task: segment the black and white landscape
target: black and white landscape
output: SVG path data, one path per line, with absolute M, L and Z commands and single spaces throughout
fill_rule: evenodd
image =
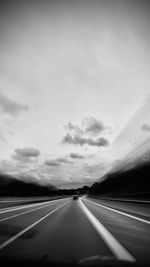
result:
M 0 263 L 12 265 L 78 266 L 149 266 L 150 262 L 150 147 L 150 8 L 150 2 L 145 0 L 54 0 L 6 0 L 0 2 Z

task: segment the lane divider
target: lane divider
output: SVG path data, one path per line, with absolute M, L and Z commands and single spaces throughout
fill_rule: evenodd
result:
M 37 221 L 29 226 L 23 230 L 19 232 L 19 233 L 14 236 L 10 238 L 6 241 L 4 243 L 0 244 L 0 250 L 4 249 L 5 247 L 9 245 L 21 236 L 34 227 L 49 216 L 57 211 L 66 205 L 69 201 L 67 201 L 67 202 L 60 206 L 56 208 L 52 211 Z
M 111 208 L 107 206 L 100 204 L 97 203 L 87 199 L 83 199 L 86 201 L 95 205 L 106 209 L 117 213 L 131 218 L 139 221 L 142 222 L 149 224 L 150 224 L 150 221 L 145 219 L 143 219 L 139 217 L 133 215 L 127 214 L 129 213 L 122 212 L 113 208 Z
M 1 199 L 0 204 L 7 203 L 14 203 L 12 202 L 17 203 L 19 203 L 24 202 L 24 203 L 28 202 L 32 202 L 34 197 L 30 198 L 27 199 L 25 198 L 20 199 L 22 198 L 18 199 L 10 200 L 2 200 Z M 43 198 L 39 199 L 38 197 L 37 201 L 43 201 L 44 202 L 48 200 L 49 199 L 41 199 Z
M 27 211 L 16 214 L 2 219 L 0 219 L 0 222 L 2 222 L 16 217 L 29 213 L 33 211 L 34 211 L 45 208 L 46 207 L 51 206 L 59 203 L 57 202 L 53 203 L 50 203 L 44 206 L 40 207 Z
M 81 199 L 79 199 L 79 204 L 82 210 L 85 214 L 99 235 L 101 237 L 112 252 L 116 258 L 116 259 L 121 260 L 132 262 L 134 262 L 136 261 L 134 257 L 119 243 L 116 239 L 104 226 L 90 211 L 83 203 Z
M 27 202 L 34 200 L 32 199 L 19 199 L 17 200 L 2 200 L 1 199 L 0 204 L 7 203 L 12 203 L 15 202 L 13 203 Z M 39 200 L 39 199 L 38 198 L 38 200 Z M 42 199 L 41 200 L 42 202 Z
M 23 209 L 29 208 L 35 206 L 44 205 L 51 202 L 51 203 L 58 202 L 62 200 L 70 199 L 68 198 L 61 198 L 63 199 L 59 199 L 47 201 L 42 203 L 38 203 L 26 205 L 21 206 L 23 205 L 20 206 L 22 207 L 19 206 L 15 207 L 15 206 L 10 208 L 2 209 L 0 209 L 0 214 L 14 211 L 18 210 Z

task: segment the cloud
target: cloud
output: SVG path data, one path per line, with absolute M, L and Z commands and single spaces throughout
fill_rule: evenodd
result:
M 74 129 L 76 127 L 70 122 L 65 125 L 64 126 L 64 127 L 66 131 L 70 131 Z
M 82 122 L 82 124 L 85 128 L 84 129 L 85 133 L 90 133 L 92 135 L 97 135 L 102 132 L 105 128 L 102 121 L 100 121 L 93 117 L 88 117 L 90 118 L 84 118 Z
M 70 136 L 72 135 L 68 134 L 63 138 L 62 143 L 67 144 L 79 145 L 81 146 L 85 145 L 101 147 L 102 146 L 107 146 L 109 145 L 109 141 L 103 137 L 102 137 L 95 139 L 94 139 L 90 137 L 85 137 L 78 135 Z
M 71 132 L 71 131 L 75 133 L 76 134 L 82 134 L 80 135 L 84 134 L 84 129 L 83 129 L 77 125 L 73 124 L 70 122 L 65 125 L 64 126 L 64 127 L 67 132 Z
M 96 119 L 97 118 L 91 117 L 87 117 L 83 119 L 80 126 L 73 124 L 70 122 L 65 125 L 64 126 L 65 130 L 70 133 L 70 132 L 74 132 L 74 134 L 79 134 L 81 135 L 86 134 L 90 135 L 95 136 L 99 134 L 104 130 L 107 129 L 104 126 L 103 122 Z
M 26 105 L 25 105 L 18 103 L 15 101 L 6 96 L 0 91 L 0 111 L 11 116 L 16 116 L 18 115 L 22 112 L 28 111 L 29 109 L 30 108 Z
M 146 124 L 142 125 L 142 130 L 145 131 L 149 132 L 150 130 L 150 125 L 149 124 Z
M 76 153 L 70 153 L 70 158 L 75 159 L 84 159 L 85 157 L 83 155 Z
M 62 142 L 64 144 L 74 144 L 74 140 L 72 136 L 68 133 L 69 134 L 67 134 L 63 137 Z
M 58 161 L 61 163 L 67 163 L 72 164 L 72 162 L 65 157 L 62 157 L 58 158 Z
M 63 138 L 61 142 L 64 144 L 70 144 L 83 146 L 84 145 L 95 146 L 99 147 L 103 146 L 107 146 L 109 145 L 109 141 L 106 138 L 102 137 L 97 138 L 93 138 L 95 135 L 95 137 L 99 134 L 104 130 L 107 128 L 105 126 L 104 128 L 103 122 L 100 121 L 93 117 L 87 117 L 82 120 L 81 126 L 79 126 L 70 122 L 64 126 L 64 127 L 67 132 L 67 133 Z
M 3 118 L 1 115 L 0 122 L 0 141 L 5 142 L 12 137 L 14 133 L 13 130 L 14 124 L 14 120 L 10 121 L 11 120 L 6 120 L 6 118 Z
M 44 163 L 45 165 L 50 166 L 55 166 L 53 167 L 57 166 L 60 166 L 62 164 L 70 164 L 74 163 L 72 162 L 66 157 L 62 157 L 58 158 L 50 160 L 46 160 Z
M 65 157 L 61 157 L 49 160 L 47 160 L 43 163 L 48 166 L 52 166 L 56 167 L 54 166 L 59 166 L 63 164 L 73 164 L 73 162 L 69 159 L 84 159 L 84 156 L 77 153 L 70 153 L 69 155 Z
M 21 161 L 15 160 L 9 159 L 11 160 L 4 160 L 0 161 L 0 172 L 3 173 L 13 175 L 16 177 L 18 176 L 20 172 L 25 172 L 25 173 L 29 170 L 31 166 L 28 166 L 31 164 L 26 164 L 26 162 L 25 161 Z
M 2 132 L 0 130 L 0 138 L 4 143 L 6 140 L 4 137 Z
M 84 171 L 86 175 L 86 173 L 90 176 L 88 177 L 93 177 L 94 179 L 94 176 L 96 180 L 97 179 L 101 177 L 111 169 L 111 166 L 106 162 L 101 162 L 97 164 L 87 165 L 89 164 L 84 165 Z
M 25 148 L 19 148 L 15 149 L 15 153 L 11 156 L 13 160 L 14 159 L 20 161 L 26 162 L 30 161 L 28 162 L 32 161 L 36 161 L 39 155 L 40 155 L 40 151 L 37 149 L 32 147 L 29 147 Z
M 56 160 L 46 160 L 44 163 L 45 165 L 50 166 L 59 166 L 60 164 L 60 162 Z

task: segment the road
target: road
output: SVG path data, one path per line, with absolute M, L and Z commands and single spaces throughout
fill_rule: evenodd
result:
M 39 203 L 31 203 L 8 206 L 7 202 L 0 210 L 0 263 L 8 258 L 11 262 L 14 260 L 31 260 L 37 262 L 71 262 L 78 261 L 87 257 L 98 255 L 102 258 L 109 259 L 122 260 L 131 263 L 150 264 L 150 213 L 149 204 L 129 203 L 119 201 L 101 200 L 84 197 L 77 200 L 69 198 L 47 201 Z

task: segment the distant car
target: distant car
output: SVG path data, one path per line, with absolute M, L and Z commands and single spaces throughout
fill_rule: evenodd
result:
M 74 195 L 73 198 L 73 200 L 78 200 L 79 196 L 78 195 Z

